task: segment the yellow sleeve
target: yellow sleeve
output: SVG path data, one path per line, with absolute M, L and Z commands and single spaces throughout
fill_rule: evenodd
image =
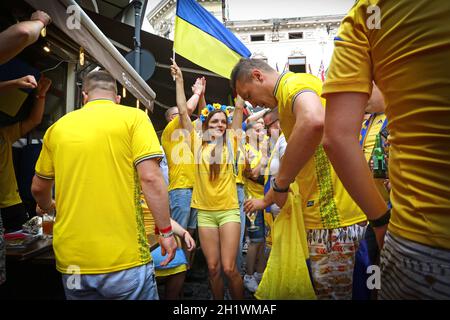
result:
M 51 150 L 51 146 L 49 142 L 49 137 L 52 131 L 50 127 L 44 135 L 42 149 L 38 159 L 35 167 L 35 171 L 36 175 L 42 178 L 47 179 L 54 179 L 55 174 L 54 169 L 54 164 Z
M 293 110 L 294 104 L 298 96 L 305 91 L 312 92 L 316 93 L 320 98 L 321 92 L 321 88 L 322 84 L 321 80 L 314 76 L 301 74 L 296 74 L 296 75 L 287 79 L 285 84 L 282 89 L 284 92 L 287 100 L 283 105 L 290 108 L 290 112 L 294 111 Z
M 337 36 L 335 38 L 335 47 L 325 83 L 323 88 L 322 97 L 326 98 L 326 94 L 340 92 L 358 92 L 370 94 L 372 89 L 372 67 L 370 51 L 371 50 L 368 35 L 368 30 L 366 26 L 367 12 L 366 14 L 367 6 L 366 1 L 361 1 L 354 6 L 343 20 Z
M 161 136 L 161 141 L 164 148 L 164 144 L 170 142 L 171 140 L 172 133 L 178 128 L 180 127 L 179 116 L 177 116 L 171 121 L 167 124 Z
M 131 144 L 133 160 L 135 165 L 144 160 L 157 157 L 157 158 L 161 158 L 163 156 L 161 147 L 155 131 L 153 126 L 150 120 L 146 114 L 141 110 L 136 110 L 137 114 L 132 134 Z

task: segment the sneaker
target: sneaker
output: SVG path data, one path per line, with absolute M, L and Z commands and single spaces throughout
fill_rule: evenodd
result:
M 254 274 L 253 275 L 258 284 L 260 283 L 263 275 L 263 273 L 254 272 Z
M 245 275 L 243 280 L 245 288 L 252 293 L 256 292 L 257 288 L 258 288 L 258 284 L 253 275 Z

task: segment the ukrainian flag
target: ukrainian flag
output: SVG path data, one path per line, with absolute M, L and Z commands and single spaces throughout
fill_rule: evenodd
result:
M 175 52 L 189 60 L 209 70 L 229 79 L 233 68 L 241 57 L 250 57 L 251 53 L 240 41 L 240 40 L 212 15 L 194 0 L 178 0 L 175 21 L 175 25 L 174 48 Z

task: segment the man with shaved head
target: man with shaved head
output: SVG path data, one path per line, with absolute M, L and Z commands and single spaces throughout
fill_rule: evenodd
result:
M 106 71 L 95 71 L 88 74 L 83 81 L 83 108 L 67 114 L 50 127 L 45 134 L 42 150 L 36 166 L 36 173 L 31 187 L 40 213 L 55 211 L 55 204 L 52 200 L 52 186 L 56 184 L 56 209 L 57 213 L 54 229 L 53 247 L 55 252 L 57 270 L 62 273 L 63 284 L 67 299 L 158 299 L 153 264 L 145 231 L 140 198 L 141 188 L 161 234 L 160 242 L 163 250 L 167 251 L 167 258 L 162 264 L 172 261 L 177 247 L 170 224 L 167 191 L 159 166 L 159 160 L 162 156 L 161 148 L 152 124 L 147 115 L 141 110 L 120 105 L 120 98 L 117 94 L 116 80 Z M 73 281 L 74 272 L 79 276 L 79 281 Z

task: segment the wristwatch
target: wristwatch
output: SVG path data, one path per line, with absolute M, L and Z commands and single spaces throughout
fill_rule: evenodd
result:
M 285 188 L 280 188 L 276 185 L 275 178 L 274 176 L 271 181 L 272 188 L 274 192 L 283 193 L 287 193 L 289 190 L 289 186 L 288 186 Z

